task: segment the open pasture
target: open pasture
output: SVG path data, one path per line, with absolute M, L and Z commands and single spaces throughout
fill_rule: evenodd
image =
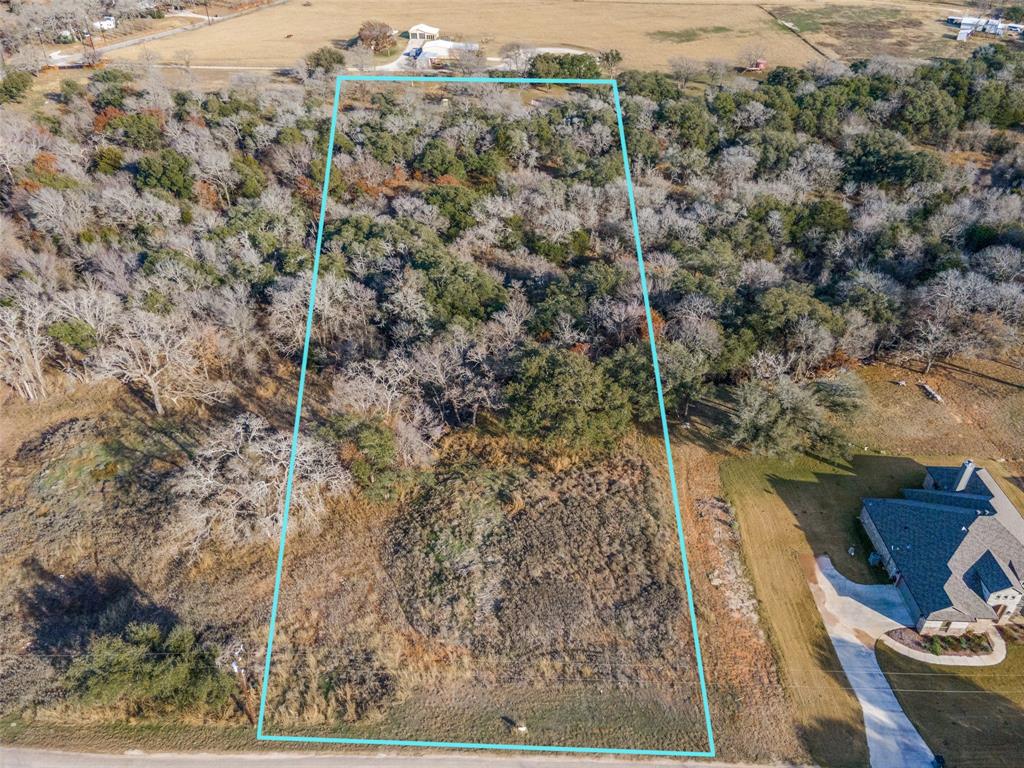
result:
M 828 58 L 847 60 L 881 54 L 963 56 L 983 40 L 957 45 L 953 29 L 942 23 L 947 14 L 970 7 L 960 3 L 941 4 L 847 0 L 827 4 L 800 2 L 781 5 L 760 4 L 752 1 L 725 4 L 711 0 L 649 3 L 636 0 L 532 0 L 528 2 L 455 0 L 441 5 L 418 0 L 382 0 L 373 4 L 340 0 L 313 0 L 309 2 L 290 2 L 205 28 L 109 53 L 112 60 L 136 59 L 144 49 L 162 62 L 175 62 L 188 50 L 193 66 L 253 68 L 290 67 L 309 52 L 324 45 L 345 45 L 365 19 L 382 19 L 402 30 L 421 21 L 440 27 L 445 38 L 481 42 L 488 56 L 496 59 L 502 46 L 514 42 L 537 47 L 573 47 L 596 52 L 617 48 L 623 55 L 623 68 L 667 69 L 672 58 L 683 57 L 706 61 L 719 60 L 738 65 L 761 55 L 772 65 L 799 65 Z
M 573 2 L 569 0 L 533 0 L 526 2 L 456 0 L 442 4 L 413 0 L 384 0 L 372 4 L 337 0 L 314 0 L 310 3 L 291 2 L 226 22 L 146 44 L 144 48 L 166 63 L 174 61 L 181 50 L 191 50 L 195 66 L 288 67 L 319 46 L 347 43 L 365 19 L 381 19 L 402 30 L 421 21 L 440 27 L 444 37 L 482 43 L 488 56 L 497 57 L 501 46 L 511 42 L 540 47 L 575 47 L 595 52 L 616 48 L 623 54 L 623 67 L 643 69 L 667 69 L 669 60 L 676 57 L 737 62 L 755 49 L 766 52 L 773 64 L 799 65 L 820 57 L 812 48 L 755 3 L 728 5 L 707 3 Z M 134 47 L 110 53 L 111 59 L 136 59 L 143 47 Z

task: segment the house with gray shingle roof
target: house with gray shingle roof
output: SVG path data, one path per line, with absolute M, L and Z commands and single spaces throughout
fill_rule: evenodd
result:
M 961 634 L 967 631 L 982 631 L 996 624 L 1005 624 L 1021 612 L 1024 595 L 1024 519 L 988 471 L 969 460 L 959 467 L 928 467 L 922 489 L 903 489 L 901 499 L 864 498 L 860 519 L 876 551 L 917 622 L 916 627 L 921 634 Z

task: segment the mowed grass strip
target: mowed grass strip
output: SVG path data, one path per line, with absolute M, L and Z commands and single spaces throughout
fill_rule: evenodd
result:
M 772 641 L 778 653 L 782 674 L 792 701 L 797 728 L 815 763 L 833 766 L 866 766 L 868 757 L 860 706 L 850 690 L 818 613 L 807 583 L 815 550 L 789 503 L 808 510 L 802 516 L 818 537 L 839 544 L 846 543 L 835 531 L 847 531 L 846 514 L 835 514 L 843 506 L 831 503 L 820 475 L 837 471 L 825 464 L 804 458 L 788 461 L 766 458 L 732 458 L 721 464 L 723 489 L 737 516 L 745 558 Z M 789 505 L 780 492 L 779 484 L 788 489 Z

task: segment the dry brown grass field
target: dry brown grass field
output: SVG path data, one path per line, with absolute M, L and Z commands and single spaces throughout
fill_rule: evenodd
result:
M 777 63 L 801 64 L 818 57 L 814 50 L 753 3 L 740 5 L 664 3 L 660 4 L 577 2 L 563 0 L 526 2 L 457 0 L 440 4 L 415 0 L 385 0 L 371 4 L 334 0 L 315 0 L 309 5 L 293 2 L 209 27 L 144 45 L 162 61 L 173 61 L 178 50 L 191 49 L 194 65 L 274 66 L 287 67 L 319 46 L 348 41 L 366 18 L 381 18 L 400 30 L 422 21 L 440 27 L 444 36 L 480 42 L 489 56 L 497 56 L 502 44 L 514 42 L 538 46 L 570 46 L 595 51 L 617 48 L 624 55 L 624 66 L 643 69 L 665 69 L 670 58 L 680 56 L 733 61 L 752 46 L 765 46 Z M 139 55 L 140 47 L 111 52 L 111 59 L 134 59 Z M 729 28 L 727 34 L 711 31 L 718 26 Z
M 669 623 L 658 656 L 643 657 L 644 648 L 622 648 L 634 663 L 606 666 L 590 658 L 571 668 L 557 663 L 521 670 L 451 652 L 458 644 L 423 642 L 402 615 L 392 573 L 382 556 L 396 509 L 384 504 L 346 505 L 320 536 L 290 536 L 280 627 L 271 696 L 280 730 L 376 737 L 512 740 L 501 716 L 511 715 L 530 724 L 529 743 L 596 743 L 686 749 L 702 749 L 702 715 L 693 677 L 692 643 L 685 606 L 681 605 L 682 575 L 660 436 L 640 437 L 628 446 L 653 471 L 644 491 L 656 512 L 657 525 L 631 538 L 650 545 L 651 563 L 675 589 L 667 606 Z M 118 445 L 150 416 L 116 387 L 81 387 L 37 405 L 8 400 L 0 417 L 0 464 L 21 452 L 20 470 L 0 484 L 4 493 L 35 505 L 25 522 L 34 532 L 0 529 L 6 542 L 49 542 L 42 558 L 36 546 L 0 548 L 0 594 L 5 596 L 4 610 L 23 610 L 7 603 L 29 588 L 33 572 L 58 585 L 56 574 L 75 575 L 100 563 L 100 571 L 129 579 L 135 597 L 171 608 L 182 618 L 212 616 L 250 630 L 253 646 L 245 655 L 258 667 L 273 584 L 273 542 L 235 550 L 216 548 L 197 560 L 182 582 L 167 584 L 160 576 L 170 557 L 143 531 L 130 532 L 105 522 L 119 491 L 118 467 L 143 445 Z M 755 610 L 729 602 L 738 589 L 739 550 L 729 520 L 705 512 L 702 503 L 719 494 L 714 466 L 677 438 L 676 469 L 685 488 L 684 513 L 716 735 L 724 755 L 747 759 L 800 758 L 805 755 L 790 720 L 770 646 Z M 5 742 L 39 746 L 76 745 L 89 749 L 164 748 L 254 749 L 257 745 L 241 717 L 220 723 L 178 722 L 108 725 L 94 718 L 72 739 L 62 730 L 70 712 L 43 707 L 30 718 L 4 721 L 0 735 Z M 389 714 L 365 717 L 357 725 L 324 726 L 328 711 L 317 711 L 316 681 L 348 640 L 371 654 L 349 659 L 354 670 L 373 670 L 376 657 L 414 682 L 413 693 L 389 704 Z M 252 404 L 285 425 L 294 387 L 284 371 Z M 552 478 L 542 474 L 534 503 L 551 504 L 556 489 L 544 491 Z M 9 647 L 24 647 L 28 638 L 11 624 L 2 636 Z M 67 529 L 59 510 L 73 502 L 81 530 Z M 598 644 L 618 631 L 591 628 L 591 639 Z M 106 435 L 97 447 L 85 439 L 93 430 Z M 674 666 L 670 687 L 654 679 Z M 35 674 L 40 670 L 7 667 L 5 674 Z M 631 678 L 622 685 L 607 677 L 609 672 Z M 515 514 L 520 502 L 508 499 L 508 514 Z M 480 687 L 488 672 L 496 685 Z M 555 596 L 578 592 L 559 587 Z M 649 605 L 636 615 L 642 621 Z
M 317 541 L 297 539 L 287 555 L 268 711 L 270 731 L 371 738 L 432 739 L 694 749 L 705 743 L 688 617 L 682 603 L 682 574 L 661 440 L 652 435 L 624 446 L 624 458 L 611 461 L 616 468 L 515 465 L 499 441 L 481 439 L 468 446 L 452 445 L 446 460 L 469 486 L 452 497 L 451 479 L 438 484 L 438 496 L 412 498 L 418 520 L 438 520 L 422 533 L 402 533 L 400 540 L 423 537 L 411 552 L 394 552 L 392 538 L 404 527 L 402 505 L 347 508 Z M 719 543 L 710 528 L 695 532 L 694 571 L 704 592 L 698 598 L 714 721 L 724 753 L 751 758 L 798 757 L 803 753 L 788 720 L 771 653 L 755 612 L 741 613 L 708 581 L 738 559 L 735 542 Z M 607 597 L 629 603 L 633 574 L 608 572 L 601 564 L 610 551 L 632 551 L 631 560 L 647 562 L 653 581 L 642 587 L 633 630 L 591 624 Z M 326 714 L 308 706 L 314 693 L 306 686 L 338 662 L 339 653 L 366 675 L 347 681 L 338 701 L 360 715 L 353 723 L 326 724 Z M 473 618 L 472 594 L 502 595 L 512 589 L 520 595 L 512 608 L 487 619 Z M 450 591 L 449 556 L 460 560 L 460 587 L 468 597 L 453 605 L 441 598 Z M 410 593 L 407 584 L 413 571 L 437 569 L 410 582 L 440 585 L 438 593 Z M 721 521 L 690 514 L 695 496 L 689 496 L 686 526 L 721 526 Z M 529 735 L 521 738 L 508 729 L 509 718 L 529 724 Z M 583 509 L 594 494 L 609 500 L 599 512 Z M 730 641 L 723 644 L 715 633 L 728 629 Z M 653 618 L 660 630 L 639 629 Z M 714 489 L 702 487 L 693 492 L 702 496 Z M 519 563 L 511 572 L 501 562 Z M 681 458 L 676 471 L 689 471 Z M 492 564 L 478 569 L 477 558 Z
M 164 63 L 176 61 L 181 50 L 191 51 L 195 66 L 287 67 L 320 46 L 347 42 L 366 18 L 380 18 L 402 30 L 420 21 L 441 27 L 443 36 L 480 42 L 489 56 L 496 57 L 501 46 L 512 41 L 537 46 L 571 46 L 593 51 L 617 49 L 623 54 L 623 67 L 665 70 L 673 57 L 726 61 L 736 65 L 754 53 L 766 56 L 771 65 L 800 65 L 825 58 L 850 58 L 886 53 L 916 56 L 961 55 L 968 49 L 955 46 L 942 18 L 961 4 L 908 3 L 846 0 L 833 4 L 799 3 L 777 6 L 753 2 L 725 3 L 708 0 L 651 3 L 638 0 L 532 0 L 528 2 L 456 0 L 439 4 L 417 0 L 384 0 L 370 4 L 343 0 L 314 0 L 310 3 L 291 2 L 209 27 L 108 54 L 112 60 L 136 59 L 144 49 Z M 787 28 L 780 19 L 796 27 Z

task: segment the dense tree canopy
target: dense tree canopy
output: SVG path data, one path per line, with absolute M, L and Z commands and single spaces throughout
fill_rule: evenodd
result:
M 512 432 L 526 437 L 539 439 L 552 451 L 569 449 L 575 451 L 608 451 L 622 437 L 628 425 L 630 414 L 628 398 L 622 389 L 582 355 L 571 351 L 543 350 L 526 356 L 520 364 L 516 376 L 507 386 L 508 413 L 507 424 Z

